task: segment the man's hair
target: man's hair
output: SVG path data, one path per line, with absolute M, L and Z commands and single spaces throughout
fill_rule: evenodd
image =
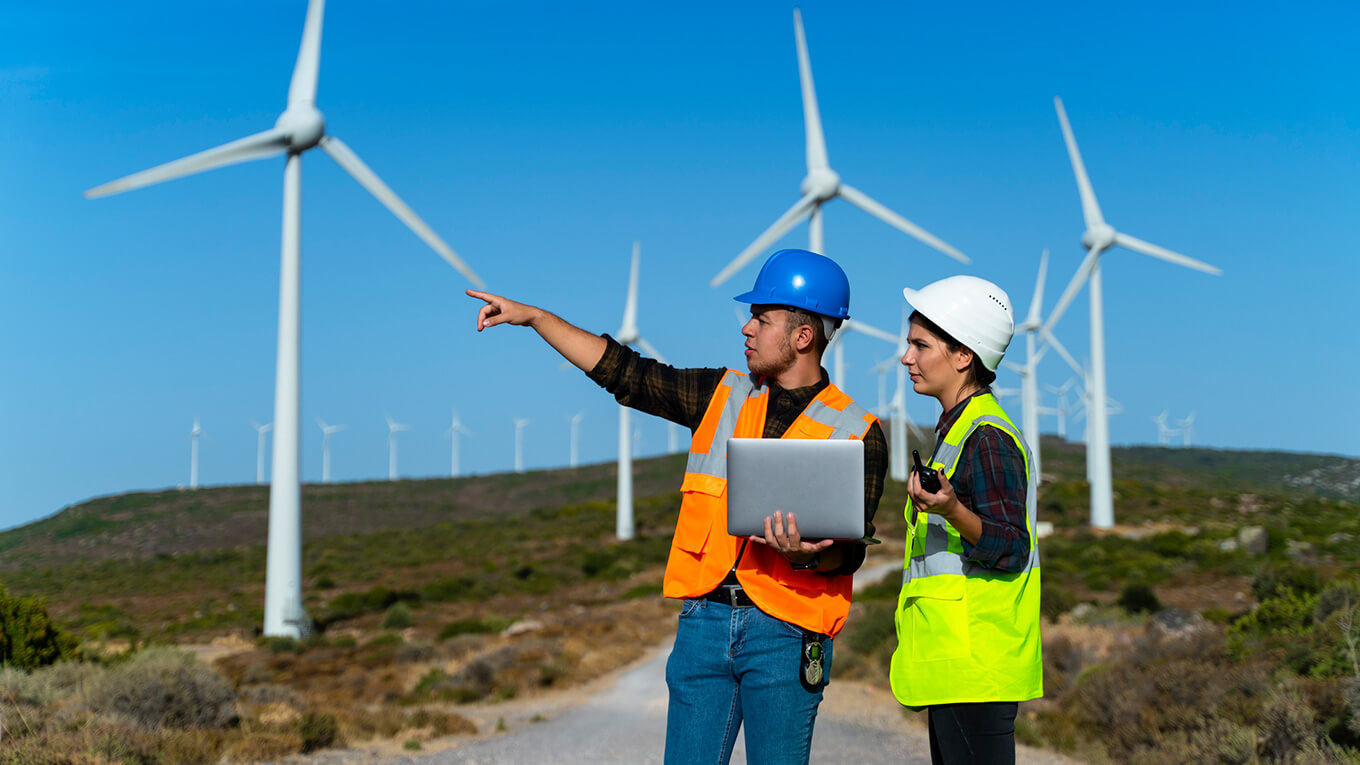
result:
M 814 333 L 814 346 L 819 356 L 824 353 L 829 342 L 829 338 L 825 326 L 823 316 L 790 306 L 784 306 L 786 313 L 786 331 L 790 333 L 798 327 L 805 324 L 811 327 Z M 841 320 L 831 319 L 832 327 L 839 327 Z

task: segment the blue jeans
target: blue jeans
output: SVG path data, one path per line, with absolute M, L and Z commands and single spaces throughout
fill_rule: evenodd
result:
M 667 663 L 666 676 L 669 692 L 665 761 L 669 765 L 726 765 L 743 722 L 747 723 L 746 748 L 749 765 L 782 765 L 808 762 L 815 718 L 823 693 L 806 691 L 799 678 L 803 631 L 799 627 L 770 616 L 753 607 L 737 608 L 706 600 L 686 599 L 681 611 L 675 644 Z M 832 640 L 823 640 L 825 676 L 831 676 Z

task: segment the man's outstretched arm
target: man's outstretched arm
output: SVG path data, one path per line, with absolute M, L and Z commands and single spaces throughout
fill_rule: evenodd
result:
M 477 319 L 477 332 L 501 324 L 532 327 L 544 340 L 570 362 L 585 372 L 590 372 L 598 363 L 605 352 L 607 341 L 601 336 L 588 332 L 569 323 L 548 311 L 485 292 L 469 289 L 465 293 L 486 303 L 480 310 Z

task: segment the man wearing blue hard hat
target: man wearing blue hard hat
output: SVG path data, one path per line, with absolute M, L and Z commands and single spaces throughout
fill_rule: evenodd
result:
M 829 381 L 820 361 L 831 337 L 849 313 L 849 283 L 841 267 L 821 254 L 792 249 L 778 251 L 765 262 L 751 290 L 734 298 L 750 305 L 751 318 L 741 329 L 748 372 L 724 368 L 678 369 L 644 357 L 607 336 L 589 333 L 544 310 L 473 289 L 466 293 L 487 303 L 479 310 L 477 331 L 500 324 L 532 327 L 555 349 L 624 405 L 690 427 L 693 436 L 682 488 L 682 503 L 666 568 L 663 595 L 683 601 L 675 644 L 666 668 L 669 698 L 665 761 L 669 763 L 727 763 L 743 723 L 748 763 L 807 763 L 814 721 L 831 668 L 833 641 L 848 616 L 853 574 L 864 561 L 864 540 L 810 540 L 800 537 L 795 516 L 776 512 L 766 520 L 764 536 L 737 537 L 727 534 L 726 447 L 729 438 L 855 439 L 864 441 L 865 540 L 870 538 L 887 467 L 887 444 L 877 419 Z

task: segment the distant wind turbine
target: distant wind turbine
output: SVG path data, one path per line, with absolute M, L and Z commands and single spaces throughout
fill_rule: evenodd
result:
M 1087 253 L 1043 327 L 1050 333 L 1083 284 L 1087 285 L 1090 303 L 1090 379 L 1088 394 L 1098 404 L 1088 408 L 1089 439 L 1087 453 L 1090 474 L 1090 522 L 1093 527 L 1110 528 L 1114 523 L 1112 477 L 1108 423 L 1105 345 L 1103 318 L 1103 297 L 1100 264 L 1101 254 L 1117 245 L 1143 254 L 1214 275 L 1221 275 L 1221 269 L 1119 232 L 1104 220 L 1061 100 L 1055 97 L 1054 102 L 1081 198 L 1085 229 L 1081 239 Z
M 1070 390 L 1077 382 L 1077 377 L 1071 377 L 1061 386 L 1044 385 L 1047 390 L 1057 395 L 1058 399 L 1057 406 L 1047 413 L 1055 415 L 1057 419 L 1057 434 L 1063 441 L 1067 439 L 1066 420 L 1071 411 L 1068 404 L 1067 395 Z
M 908 383 L 906 366 L 901 363 L 907 352 L 907 338 L 910 329 L 909 312 L 908 306 L 902 305 L 900 332 L 897 339 L 898 345 L 897 350 L 896 387 L 891 404 L 890 462 L 891 474 L 894 480 L 905 482 L 909 479 L 908 443 L 910 419 L 906 411 L 906 394 Z
M 257 431 L 257 458 L 256 485 L 264 484 L 264 455 L 266 443 L 266 433 L 272 429 L 272 423 L 261 425 L 251 421 L 251 427 Z
M 844 341 L 848 332 L 858 332 L 893 344 L 897 344 L 897 338 L 891 333 L 852 319 L 846 319 L 828 342 L 828 348 L 832 353 L 833 363 L 832 382 L 844 391 Z
M 617 508 L 616 535 L 621 541 L 634 538 L 632 476 L 632 463 L 631 410 L 621 405 L 619 411 Z M 640 251 L 640 242 L 634 241 L 627 294 L 622 324 L 615 337 L 619 343 L 636 347 L 661 363 L 667 363 L 661 355 L 640 333 L 637 322 Z
M 411 430 L 410 424 L 402 424 L 396 423 L 389 415 L 384 415 L 389 431 L 388 441 L 389 449 L 389 468 L 388 475 L 389 481 L 396 481 L 398 477 L 398 465 L 396 433 Z
M 452 438 L 450 477 L 457 478 L 460 474 L 459 458 L 460 454 L 460 435 L 472 435 L 472 432 L 463 426 L 455 408 L 452 412 L 451 427 L 444 433 Z
M 324 119 L 316 104 L 324 0 L 310 0 L 285 110 L 271 129 L 90 189 L 84 195 L 91 198 L 117 193 L 237 163 L 285 154 L 278 338 L 276 371 L 275 434 L 271 487 L 263 635 L 301 637 L 310 625 L 302 605 L 301 586 L 301 521 L 299 391 L 299 347 L 301 154 L 318 146 L 432 248 L 479 288 L 484 284 L 441 238 L 422 220 L 344 143 L 326 132 Z
M 344 430 L 345 425 L 327 425 L 319 416 L 316 420 L 323 433 L 323 450 L 322 483 L 331 483 L 331 461 L 330 438 L 333 434 Z
M 834 199 L 840 197 L 873 216 L 943 253 L 964 263 L 971 262 L 963 253 L 849 185 L 845 184 L 829 164 L 800 10 L 794 9 L 796 44 L 804 113 L 807 173 L 800 186 L 801 198 L 712 279 L 710 287 L 719 286 L 775 242 L 804 218 L 809 218 L 809 250 L 825 255 L 821 206 Z
M 514 471 L 521 474 L 525 471 L 523 459 L 523 444 L 522 435 L 524 427 L 531 423 L 531 419 L 525 418 L 513 418 L 515 431 L 514 450 Z
M 191 442 L 191 454 L 190 477 L 189 488 L 194 489 L 198 488 L 199 458 L 199 441 L 203 434 L 198 417 L 195 416 L 190 436 Z
M 1036 338 L 1043 330 L 1041 311 L 1049 254 L 1045 248 L 1042 253 L 1033 296 L 1025 321 L 1015 328 L 1015 332 L 1025 334 L 1026 357 L 1023 364 L 1008 360 L 1001 363 L 1018 374 L 1021 379 L 1022 433 L 1030 450 L 1033 463 L 1033 474 L 1042 482 L 1039 414 L 1041 409 L 1037 373 L 1038 364 L 1047 350 L 1047 346 L 1036 347 Z
M 579 425 L 585 414 L 584 410 L 568 417 L 570 425 L 569 456 L 569 467 L 576 468 L 579 463 Z
M 1193 409 L 1186 418 L 1178 420 L 1177 423 L 1180 427 L 1183 438 L 1183 447 L 1191 447 L 1193 438 L 1193 427 L 1195 416 Z

